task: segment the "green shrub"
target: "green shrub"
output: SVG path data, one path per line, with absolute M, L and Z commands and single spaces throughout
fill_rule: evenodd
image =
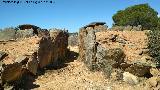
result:
M 141 4 L 137 5 L 131 6 L 125 9 L 126 10 L 121 10 L 119 11 L 115 14 L 113 16 L 114 25 L 121 26 L 125 26 L 129 25 L 132 26 L 136 26 L 141 25 L 143 30 L 146 29 L 150 30 L 154 28 L 155 27 L 157 27 L 158 19 L 158 12 L 156 11 L 147 4 Z
M 150 31 L 148 34 L 149 41 L 148 45 L 149 51 L 150 56 L 154 58 L 158 64 L 159 67 L 160 65 L 160 30 L 152 30 L 154 31 Z

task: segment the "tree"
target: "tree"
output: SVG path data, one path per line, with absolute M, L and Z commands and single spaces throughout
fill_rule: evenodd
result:
M 125 26 L 129 25 L 134 26 L 142 25 L 142 29 L 152 29 L 156 27 L 157 27 L 158 21 L 158 12 L 157 12 L 147 4 L 138 4 L 140 5 L 136 5 L 126 8 L 125 10 L 121 10 L 119 11 L 115 14 L 113 16 L 114 25 L 121 26 Z

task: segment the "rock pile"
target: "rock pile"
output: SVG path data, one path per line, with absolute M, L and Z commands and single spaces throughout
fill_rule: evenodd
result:
M 2 86 L 6 83 L 17 84 L 19 80 L 22 80 L 24 75 L 25 76 L 29 74 L 36 75 L 37 75 L 37 70 L 42 69 L 46 67 L 51 64 L 53 64 L 53 65 L 58 63 L 64 61 L 67 56 L 68 50 L 67 48 L 68 44 L 68 32 L 60 30 L 53 30 L 48 33 L 51 35 L 46 35 L 41 37 L 33 36 L 35 37 L 26 38 L 22 40 L 12 41 L 13 42 L 7 41 L 8 42 L 4 41 L 4 42 L 0 44 L 0 60 L 1 58 L 0 64 L 0 68 L 1 76 L 0 74 L 1 82 L 1 86 Z
M 81 28 L 79 34 L 79 41 L 80 39 L 79 47 L 79 54 L 81 59 L 83 60 L 90 70 L 103 71 L 104 73 L 107 77 L 111 77 L 116 76 L 124 80 L 124 81 L 134 85 L 139 83 L 140 82 L 139 77 L 144 77 L 148 78 L 152 77 L 153 75 L 152 70 L 154 68 L 156 68 L 156 63 L 155 63 L 153 58 L 148 55 L 149 49 L 147 48 L 148 42 L 148 38 L 146 34 L 148 32 L 144 31 L 141 31 L 139 27 L 136 31 L 135 28 L 130 28 L 135 30 L 124 30 L 124 28 L 121 30 L 99 30 L 93 29 Z M 154 85 L 152 86 L 157 86 L 159 81 L 158 81 L 160 76 L 154 76 L 156 78 L 157 84 L 155 81 L 150 83 Z M 122 75 L 117 75 L 117 73 L 121 74 Z M 151 79 L 151 81 L 153 81 L 152 78 Z M 116 72 L 113 71 L 117 70 L 116 71 Z M 120 77 L 123 76 L 123 78 Z

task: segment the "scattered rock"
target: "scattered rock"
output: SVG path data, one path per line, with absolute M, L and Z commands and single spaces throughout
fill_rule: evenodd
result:
M 147 55 L 144 56 L 140 59 L 143 60 L 150 61 L 148 60 L 152 61 L 152 57 L 151 57 Z
M 143 49 L 142 53 L 143 51 L 143 54 L 148 54 L 149 53 L 149 49 Z
M 123 80 L 128 83 L 134 85 L 138 84 L 139 82 L 139 81 L 138 77 L 128 72 L 124 72 L 123 75 Z
M 158 81 L 157 77 L 152 77 L 148 79 L 149 83 L 152 87 L 156 87 L 158 83 Z
M 152 68 L 151 67 L 150 72 L 153 76 L 160 76 L 160 70 L 159 70 L 156 68 Z
M 113 42 L 115 42 L 118 35 L 111 35 L 110 40 Z
M 137 55 L 142 55 L 143 53 L 142 49 L 141 51 L 140 49 L 137 53 L 139 54 Z
M 118 42 L 122 44 L 126 44 L 127 39 L 126 41 L 124 38 L 118 37 L 117 37 L 116 42 Z

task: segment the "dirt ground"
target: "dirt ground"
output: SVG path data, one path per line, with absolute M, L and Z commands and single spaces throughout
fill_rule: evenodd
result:
M 73 53 L 71 53 L 70 61 L 64 64 L 63 68 L 54 69 L 50 70 L 46 70 L 46 72 L 42 75 L 38 76 L 36 80 L 32 83 L 37 86 L 29 89 L 38 90 L 153 90 L 146 86 L 144 88 L 141 84 L 133 86 L 121 81 L 116 81 L 109 79 L 105 78 L 102 72 L 93 72 L 89 71 L 82 61 L 78 60 L 77 54 L 78 52 L 78 47 L 69 47 L 70 49 Z

